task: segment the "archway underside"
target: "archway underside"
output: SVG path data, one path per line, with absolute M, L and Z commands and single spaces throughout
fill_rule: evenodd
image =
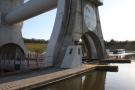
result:
M 102 47 L 101 42 L 97 36 L 93 33 L 92 32 L 88 32 L 84 34 L 84 36 L 83 34 L 81 38 L 82 40 L 82 44 L 81 42 L 82 47 L 84 60 L 88 61 L 99 60 L 104 58 L 103 54 L 103 50 Z
M 0 58 L 10 59 L 14 59 L 21 58 L 19 59 L 24 58 L 25 54 L 22 48 L 17 45 L 18 44 L 8 43 L 10 44 L 6 44 L 0 47 Z

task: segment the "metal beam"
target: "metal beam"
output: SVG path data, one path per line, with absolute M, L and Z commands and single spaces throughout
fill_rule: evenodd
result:
M 31 0 L 26 3 L 16 8 L 12 11 L 8 13 L 5 17 L 5 21 L 3 21 L 7 24 L 14 24 L 28 19 L 32 17 L 36 16 L 40 14 L 48 11 L 53 9 L 57 7 L 57 1 L 59 0 Z

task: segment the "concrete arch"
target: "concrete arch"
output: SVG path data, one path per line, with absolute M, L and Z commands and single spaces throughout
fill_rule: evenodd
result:
M 97 57 L 97 53 L 95 45 L 93 39 L 88 35 L 86 34 L 82 36 L 83 43 L 81 44 L 83 44 L 85 48 L 82 48 L 86 51 L 84 53 L 86 54 L 84 56 L 90 59 L 96 59 Z
M 103 59 L 104 57 L 104 50 L 103 49 L 105 48 L 103 48 L 100 40 L 98 36 L 93 32 L 87 32 L 88 35 L 91 36 L 92 39 L 95 45 L 96 49 L 97 53 L 98 51 L 97 55 L 98 59 Z
M 83 42 L 83 47 L 85 50 L 86 56 L 91 59 L 100 59 L 104 58 L 104 56 L 103 52 L 104 54 L 103 50 L 100 39 L 99 38 L 94 32 L 90 31 L 88 32 L 87 32 L 81 37 Z
M 0 56 L 8 59 L 17 58 L 24 57 L 25 56 L 25 52 L 23 50 L 19 45 L 12 43 L 8 43 L 3 45 L 0 47 Z

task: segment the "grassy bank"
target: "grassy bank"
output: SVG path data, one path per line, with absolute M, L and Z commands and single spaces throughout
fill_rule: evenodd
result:
M 27 49 L 32 52 L 37 52 L 41 53 L 45 52 L 47 48 L 47 44 L 41 43 L 25 43 Z

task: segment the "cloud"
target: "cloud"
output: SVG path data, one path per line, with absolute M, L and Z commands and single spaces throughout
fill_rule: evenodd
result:
M 119 0 L 119 2 L 116 0 L 115 0 L 112 2 L 110 2 L 110 3 L 105 0 L 104 3 L 107 3 L 107 6 L 106 4 L 100 8 L 100 11 L 101 21 L 103 33 L 105 40 L 115 39 L 116 40 L 135 40 L 135 35 L 132 34 L 135 33 L 134 20 L 135 22 L 135 14 L 134 7 L 135 9 L 134 3 L 135 1 L 127 0 Z

